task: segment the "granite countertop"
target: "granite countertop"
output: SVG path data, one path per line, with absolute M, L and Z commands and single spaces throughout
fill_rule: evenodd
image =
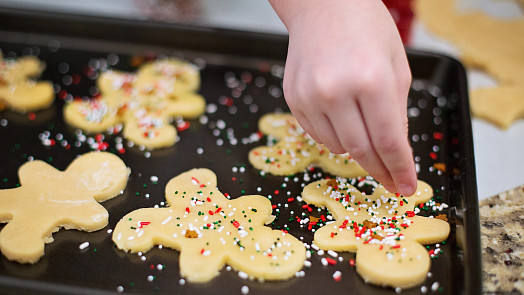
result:
M 480 201 L 480 209 L 481 244 L 482 250 L 483 278 L 483 289 L 484 294 L 524 294 L 524 184 L 522 186 Z

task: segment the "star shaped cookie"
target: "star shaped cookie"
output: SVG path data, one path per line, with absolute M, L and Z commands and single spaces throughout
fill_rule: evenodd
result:
M 132 252 L 147 251 L 155 245 L 160 245 L 180 251 L 180 274 L 190 282 L 206 282 L 218 275 L 220 270 L 227 264 L 251 277 L 267 280 L 283 280 L 291 277 L 302 268 L 306 256 L 304 244 L 286 232 L 263 226 L 273 220 L 271 203 L 267 198 L 257 195 L 242 196 L 229 201 L 218 189 L 216 175 L 208 169 L 192 169 L 170 180 L 166 187 L 166 197 L 169 207 L 165 208 L 148 208 L 135 210 L 122 218 L 114 229 L 113 240 L 119 249 Z
M 192 119 L 201 115 L 205 109 L 205 99 L 197 93 L 200 83 L 200 76 L 197 68 L 191 64 L 173 58 L 153 61 L 145 64 L 140 67 L 137 73 L 131 73 L 112 70 L 101 73 L 97 81 L 97 85 L 100 90 L 100 96 L 88 101 L 78 100 L 67 104 L 64 109 L 64 117 L 67 123 L 90 133 L 103 132 L 119 123 L 124 123 L 123 134 L 127 139 L 151 149 L 171 146 L 175 144 L 177 133 L 176 128 L 169 123 L 178 116 L 188 119 Z
M 334 175 L 345 177 L 355 177 L 368 175 L 368 173 L 360 167 L 358 163 L 347 154 L 338 155 L 333 154 L 324 146 L 315 142 L 299 125 L 295 118 L 289 113 L 277 114 L 279 113 L 265 114 L 259 121 L 259 128 L 261 132 L 277 140 L 274 145 L 255 148 L 249 152 L 249 162 L 257 169 L 279 176 L 289 175 L 304 171 L 309 165 L 314 164 L 319 166 L 325 171 Z
M 22 113 L 30 111 L 34 111 L 46 108 L 51 105 L 54 99 L 54 91 L 51 82 L 36 81 L 31 79 L 40 75 L 43 71 L 45 67 L 43 63 L 37 58 L 33 56 L 27 56 L 16 59 L 3 59 L 3 55 L 0 50 L 0 110 L 6 107 Z
M 303 201 L 319 207 L 326 207 L 334 217 L 335 221 L 324 226 L 315 232 L 314 243 L 322 249 L 327 250 L 356 252 L 356 269 L 365 281 L 376 285 L 406 288 L 412 287 L 420 283 L 425 279 L 430 268 L 430 258 L 427 251 L 421 244 L 431 244 L 441 242 L 448 237 L 450 228 L 448 223 L 440 219 L 417 216 L 415 206 L 428 201 L 432 198 L 433 192 L 430 186 L 424 182 L 419 181 L 416 193 L 410 198 L 387 192 L 381 184 L 375 188 L 372 195 L 366 195 L 350 184 L 348 179 L 344 178 L 320 180 L 307 185 L 302 192 Z
M 28 162 L 21 166 L 19 170 L 20 187 L 11 189 L 0 190 L 0 222 L 8 222 L 0 233 L 0 250 L 8 259 L 22 263 L 36 263 L 44 254 L 44 245 L 53 241 L 52 234 L 61 228 L 74 229 L 91 232 L 101 229 L 108 224 L 108 211 L 98 203 L 119 195 L 126 186 L 129 172 L 123 161 L 113 154 L 102 152 L 92 152 L 83 155 L 74 160 L 65 171 L 59 171 L 48 164 L 39 160 Z

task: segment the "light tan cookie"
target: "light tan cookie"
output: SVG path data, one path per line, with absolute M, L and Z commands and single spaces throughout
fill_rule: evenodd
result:
M 82 230 L 90 232 L 101 229 L 108 224 L 108 211 L 98 203 L 119 195 L 126 186 L 129 172 L 123 161 L 113 154 L 102 152 L 92 152 L 83 155 L 74 160 L 65 171 L 59 171 L 42 161 L 36 161 L 28 162 L 20 167 L 19 171 L 20 187 L 11 189 L 0 190 L 0 222 L 8 223 L 0 233 L 0 250 L 8 259 L 22 263 L 36 263 L 44 254 L 44 244 L 53 242 L 52 233 L 62 228 Z
M 447 238 L 450 228 L 448 223 L 440 219 L 416 216 L 414 209 L 417 204 L 426 202 L 430 200 L 433 192 L 430 186 L 422 181 L 418 182 L 417 192 L 410 198 L 387 192 L 380 184 L 374 191 L 372 195 L 365 195 L 343 178 L 316 181 L 306 186 L 302 193 L 303 200 L 308 203 L 320 207 L 326 207 L 337 221 L 327 224 L 315 232 L 314 243 L 323 250 L 347 251 L 356 252 L 356 269 L 365 281 L 376 285 L 406 288 L 412 287 L 420 283 L 425 279 L 430 267 L 430 259 L 426 249 L 419 244 L 429 244 L 441 242 Z
M 154 79 L 164 78 L 171 78 L 174 82 L 173 97 L 188 92 L 196 92 L 200 86 L 200 77 L 198 69 L 195 65 L 175 59 L 164 59 L 156 61 L 147 63 L 141 66 L 138 76 L 139 81 L 144 76 L 150 77 Z
M 87 101 L 74 101 L 66 105 L 64 111 L 64 118 L 70 125 L 88 132 L 102 132 L 119 123 L 124 123 L 124 137 L 136 143 L 151 149 L 172 146 L 176 141 L 177 130 L 169 123 L 174 117 L 179 116 L 189 119 L 198 118 L 205 110 L 205 99 L 195 92 L 199 88 L 200 79 L 198 69 L 189 63 L 173 59 L 166 59 L 144 64 L 136 74 L 118 71 L 107 71 L 102 73 L 97 81 L 101 94 L 98 98 Z
M 310 136 L 305 133 L 296 120 L 291 114 L 287 113 L 281 114 L 274 113 L 264 115 L 259 121 L 259 128 L 262 133 L 272 136 L 278 140 L 273 146 L 267 146 L 255 148 L 249 152 L 249 161 L 255 168 L 276 175 L 289 175 L 304 171 L 309 165 L 314 164 L 319 166 L 325 171 L 334 175 L 345 177 L 355 177 L 368 175 L 368 173 L 364 170 L 347 154 L 339 155 L 333 154 L 324 146 L 315 142 Z
M 218 189 L 216 175 L 208 169 L 193 169 L 170 180 L 166 187 L 166 199 L 170 207 L 138 209 L 124 216 L 118 223 L 113 233 L 113 240 L 119 249 L 132 252 L 147 251 L 155 245 L 161 245 L 180 251 L 180 274 L 191 282 L 206 282 L 217 276 L 226 263 L 252 277 L 267 280 L 282 280 L 292 277 L 303 265 L 306 256 L 304 244 L 287 233 L 264 226 L 273 220 L 271 204 L 267 198 L 257 195 L 243 196 L 229 201 Z
M 44 64 L 35 57 L 31 56 L 21 57 L 15 60 L 11 59 L 4 59 L 0 50 L 0 111 L 3 107 L 7 107 L 19 112 L 34 111 L 49 107 L 52 103 L 54 99 L 54 91 L 51 82 L 38 82 L 31 79 L 40 75 L 45 68 Z
M 498 85 L 493 88 L 482 88 L 473 90 L 470 95 L 471 108 L 474 116 L 480 117 L 493 123 L 502 128 L 507 128 L 516 120 L 524 117 L 524 18 L 512 19 L 502 19 L 494 17 L 480 11 L 459 12 L 457 5 L 454 0 L 417 0 L 415 4 L 416 16 L 434 33 L 450 41 L 457 46 L 461 54 L 462 59 L 467 66 L 485 71 L 498 81 Z

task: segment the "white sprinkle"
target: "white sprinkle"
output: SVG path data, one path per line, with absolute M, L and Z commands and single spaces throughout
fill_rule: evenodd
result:
M 248 286 L 242 286 L 241 289 L 241 293 L 244 294 L 244 295 L 249 293 L 249 289 Z
M 172 218 L 172 216 L 168 216 L 161 224 L 163 225 L 169 222 Z
M 341 279 L 342 273 L 339 271 L 335 271 L 333 275 L 333 279 L 336 281 L 340 280 Z
M 158 177 L 156 176 L 151 176 L 150 179 L 152 182 L 157 182 L 158 181 Z
M 396 287 L 395 290 L 396 293 L 398 294 L 402 292 L 402 289 L 400 287 Z
M 148 281 L 151 282 L 155 279 L 154 278 L 152 275 L 149 275 L 147 278 Z
M 434 282 L 431 287 L 432 292 L 433 291 L 437 291 L 440 286 L 439 282 Z
M 329 250 L 327 251 L 328 255 L 329 255 L 335 258 L 338 257 L 338 253 L 336 253 L 336 252 L 332 250 Z
M 87 249 L 85 248 L 89 247 L 89 242 L 85 242 L 79 245 L 79 249 L 82 250 Z
M 180 285 L 185 285 L 185 280 L 184 279 L 180 279 L 179 282 Z
M 427 292 L 427 287 L 426 286 L 422 286 L 421 289 L 421 293 L 426 294 Z
M 248 279 L 248 274 L 242 271 L 240 271 L 239 270 L 238 275 L 241 279 Z
M 323 266 L 327 266 L 328 264 L 328 262 L 326 258 L 323 258 L 322 257 L 321 262 Z
M 123 286 L 118 286 L 116 289 L 118 293 L 122 293 L 124 290 Z

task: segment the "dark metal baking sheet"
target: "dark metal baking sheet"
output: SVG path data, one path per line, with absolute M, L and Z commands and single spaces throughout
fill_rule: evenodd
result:
M 192 120 L 190 129 L 180 132 L 180 140 L 174 147 L 151 151 L 129 146 L 124 139 L 125 154 L 116 151 L 120 134 L 105 134 L 104 141 L 109 144 L 109 150 L 120 156 L 133 171 L 123 195 L 101 204 L 110 212 L 109 226 L 95 233 L 61 230 L 53 235 L 55 242 L 46 245 L 44 257 L 34 265 L 19 265 L 0 256 L 0 293 L 98 294 L 115 293 L 120 285 L 125 293 L 184 294 L 240 294 L 243 286 L 249 286 L 249 294 L 319 294 L 325 292 L 333 294 L 391 294 L 396 291 L 365 284 L 348 262 L 355 254 L 342 253 L 343 261 L 334 266 L 322 266 L 320 257 L 315 251 L 311 257 L 312 268 L 304 268 L 305 276 L 282 282 L 260 282 L 241 279 L 236 272 L 223 269 L 218 277 L 205 284 L 180 283 L 177 251 L 156 248 L 144 254 L 145 260 L 136 254 L 125 253 L 114 248 L 109 232 L 123 215 L 138 208 L 162 205 L 165 185 L 171 178 L 194 167 L 208 167 L 217 173 L 219 189 L 235 197 L 245 194 L 259 194 L 272 197 L 272 203 L 278 206 L 278 218 L 272 226 L 278 228 L 289 227 L 289 232 L 310 245 L 314 234 L 289 219 L 305 210 L 298 201 L 287 203 L 287 198 L 299 196 L 304 173 L 290 177 L 263 176 L 248 164 L 247 153 L 253 147 L 264 144 L 265 138 L 251 143 L 248 138 L 257 132 L 257 119 L 265 113 L 277 110 L 288 110 L 282 97 L 281 76 L 287 48 L 287 38 L 279 36 L 152 23 L 44 13 L 0 8 L 0 47 L 8 58 L 33 53 L 48 64 L 41 79 L 53 81 L 58 97 L 50 109 L 22 115 L 7 111 L 0 112 L 0 189 L 13 188 L 18 184 L 17 168 L 29 159 L 41 159 L 62 170 L 78 155 L 92 149 L 73 129 L 64 124 L 61 113 L 64 99 L 89 96 L 96 91 L 92 70 L 108 65 L 112 68 L 132 71 L 137 58 L 173 55 L 189 59 L 203 66 L 201 93 L 212 106 L 205 116 L 208 120 Z M 448 57 L 426 52 L 409 51 L 408 55 L 414 78 L 408 106 L 410 126 L 409 133 L 419 171 L 419 178 L 431 184 L 438 202 L 448 203 L 449 208 L 444 211 L 450 221 L 451 233 L 445 244 L 439 245 L 443 252 L 432 262 L 431 275 L 420 287 L 402 290 L 402 294 L 420 294 L 425 287 L 430 294 L 435 286 L 439 294 L 477 294 L 481 291 L 479 226 L 475 171 L 465 71 L 458 62 Z M 342 280 L 336 283 L 331 275 L 338 270 L 342 272 Z M 81 251 L 78 246 L 85 241 L 91 243 L 87 249 Z M 317 170 L 310 173 L 312 180 L 322 174 Z M 56 145 L 45 145 L 45 138 L 54 140 Z M 158 181 L 151 181 L 152 176 L 158 177 Z

